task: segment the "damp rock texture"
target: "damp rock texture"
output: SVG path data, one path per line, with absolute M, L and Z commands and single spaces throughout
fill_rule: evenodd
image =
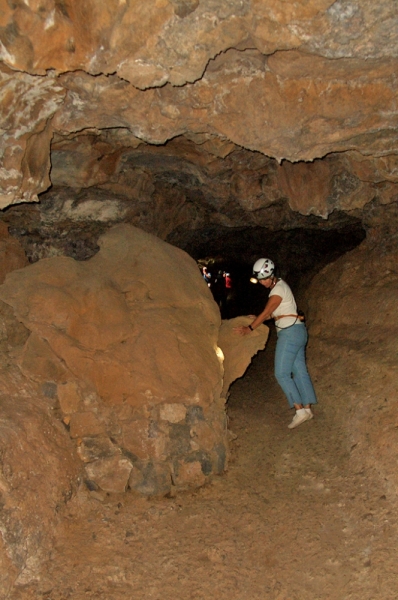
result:
M 6 274 L 16 269 L 22 268 L 28 264 L 28 260 L 22 247 L 16 239 L 8 234 L 8 228 L 4 223 L 0 222 L 0 285 L 4 281 Z
M 134 216 L 143 228 L 162 237 L 182 223 L 192 224 L 192 212 L 211 211 L 214 223 L 237 224 L 241 221 L 261 225 L 267 207 L 285 201 L 294 212 L 326 218 L 336 209 L 345 211 L 360 208 L 376 196 L 383 203 L 392 202 L 397 192 L 397 141 L 396 78 L 398 53 L 396 0 L 382 0 L 375 11 L 373 0 L 302 0 L 292 3 L 279 0 L 243 2 L 239 0 L 180 0 L 95 2 L 88 0 L 25 2 L 7 2 L 0 12 L 0 120 L 1 126 L 0 207 L 36 199 L 52 186 L 88 190 L 97 203 L 105 189 L 116 206 L 106 206 L 108 217 L 128 212 L 125 199 L 141 203 Z M 172 224 L 158 223 L 143 215 L 170 204 L 174 207 Z M 156 150 L 165 144 L 169 146 L 162 167 L 146 156 L 148 145 Z M 233 181 L 227 185 L 222 160 L 231 155 Z M 174 194 L 177 173 L 182 171 L 185 193 Z M 253 153 L 258 153 L 260 171 L 253 164 Z M 200 188 L 204 181 L 209 191 Z
M 307 297 L 311 337 L 310 342 L 313 367 L 318 374 L 317 387 L 326 411 L 336 423 L 340 421 L 349 423 L 346 429 L 348 451 L 354 468 L 359 472 L 363 467 L 378 474 L 395 498 L 398 492 L 398 480 L 395 466 L 397 458 L 396 429 L 396 406 L 398 339 L 398 321 L 396 307 L 398 288 L 397 250 L 396 235 L 383 246 L 372 247 L 372 239 L 365 241 L 356 249 L 332 263 L 319 272 L 311 284 Z M 334 401 L 330 402 L 329 397 L 331 393 Z
M 65 516 L 66 505 L 77 489 L 82 473 L 82 465 L 67 432 L 57 416 L 55 385 L 49 382 L 38 383 L 25 377 L 17 365 L 24 345 L 29 337 L 29 330 L 16 319 L 10 306 L 0 300 L 0 532 L 0 599 L 6 598 L 15 585 L 22 586 L 36 580 L 42 562 L 48 560 L 54 544 L 56 529 Z M 0 274 L 2 278 L 15 269 L 24 267 L 27 261 L 22 248 L 15 239 L 9 237 L 5 228 L 0 228 L 0 247 L 1 261 Z
M 54 386 L 38 386 L 24 377 L 11 358 L 9 352 L 3 352 L 3 340 L 1 340 L 0 395 L 0 505 L 0 598 L 8 598 L 8 593 L 15 585 L 22 586 L 36 580 L 42 562 L 48 560 L 55 541 L 57 528 L 65 517 L 66 505 L 77 489 L 82 470 L 76 451 L 64 427 L 54 415 L 55 408 Z M 21 324 L 15 323 L 16 331 L 14 338 L 13 359 L 17 355 L 21 340 Z M 3 303 L 0 302 L 0 323 L 4 322 Z M 8 315 L 8 325 L 11 330 L 11 316 Z
M 225 353 L 224 368 L 223 391 L 223 395 L 227 397 L 230 386 L 237 378 L 243 376 L 251 359 L 258 351 L 263 350 L 267 341 L 269 330 L 266 325 L 261 325 L 248 336 L 243 337 L 245 343 L 242 343 L 242 338 L 234 332 L 234 327 L 247 326 L 253 321 L 253 317 L 248 317 L 244 316 L 222 321 L 219 334 L 218 342 L 219 346 Z
M 85 466 L 85 481 L 89 489 L 120 493 L 130 488 L 146 495 L 165 494 L 172 490 L 203 485 L 210 476 L 223 472 L 227 465 L 228 450 L 223 388 L 223 357 L 217 345 L 220 322 L 219 310 L 194 261 L 182 251 L 150 235 L 129 226 L 116 226 L 101 238 L 99 254 L 84 263 L 65 257 L 46 259 L 10 274 L 0 290 L 1 299 L 11 306 L 16 316 L 30 332 L 19 361 L 20 370 L 28 379 L 53 388 L 63 422 L 76 444 L 78 454 Z M 246 351 L 242 360 L 248 365 L 251 361 Z

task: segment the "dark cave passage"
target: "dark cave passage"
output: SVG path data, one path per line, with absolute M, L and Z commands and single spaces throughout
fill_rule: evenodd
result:
M 252 285 L 249 280 L 251 276 L 253 263 L 260 257 L 269 257 L 276 263 L 277 275 L 287 280 L 298 297 L 305 290 L 313 276 L 325 266 L 358 246 L 367 236 L 359 220 L 341 227 L 325 229 L 310 229 L 302 228 L 285 231 L 272 231 L 263 227 L 234 229 L 222 228 L 196 232 L 184 249 L 202 265 L 206 265 L 215 282 L 220 271 L 230 273 L 232 286 L 227 299 L 221 306 L 222 318 L 232 318 L 241 314 L 255 314 L 262 309 L 268 295 L 266 288 Z M 214 291 L 215 286 L 210 285 L 216 300 L 218 295 Z
M 211 274 L 213 283 L 221 277 L 216 275 L 225 272 L 229 273 L 232 281 L 232 288 L 227 292 L 223 289 L 221 302 L 215 284 L 210 287 L 220 308 L 222 318 L 232 318 L 242 314 L 256 314 L 263 308 L 268 292 L 259 286 L 254 286 L 249 282 L 254 262 L 261 257 L 271 257 L 277 267 L 277 275 L 288 281 L 298 299 L 315 274 L 325 266 L 356 247 L 366 238 L 366 232 L 360 219 L 336 212 L 327 220 L 312 216 L 302 218 L 301 227 L 287 228 L 277 230 L 265 227 L 239 227 L 213 226 L 191 230 L 176 228 L 165 240 L 184 250 L 197 261 L 198 265 L 206 265 Z M 9 227 L 10 234 L 20 241 L 30 262 L 56 254 L 72 257 L 77 260 L 86 260 L 98 252 L 98 238 L 116 222 L 88 221 L 54 218 L 50 222 L 43 218 L 48 208 L 48 200 L 43 196 L 40 205 L 24 204 L 10 207 L 4 211 L 3 219 Z

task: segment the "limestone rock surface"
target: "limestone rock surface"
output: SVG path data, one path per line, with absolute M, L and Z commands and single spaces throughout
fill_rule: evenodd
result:
M 47 189 L 50 184 L 49 172 L 50 168 L 50 161 L 49 150 L 52 134 L 51 120 L 57 108 L 65 96 L 65 91 L 54 78 L 42 77 L 37 78 L 22 72 L 13 71 L 0 63 L 0 126 L 2 133 L 0 143 L 1 156 L 0 169 L 0 206 L 4 207 L 15 202 L 17 198 L 27 201 L 37 201 L 37 194 Z
M 48 559 L 53 546 L 57 527 L 64 517 L 65 506 L 76 490 L 82 469 L 80 461 L 65 429 L 54 415 L 55 404 L 51 386 L 47 385 L 38 386 L 24 377 L 15 365 L 8 352 L 3 351 L 3 340 L 0 340 L 1 352 L 0 380 L 1 384 L 0 400 L 1 412 L 0 435 L 0 492 L 1 500 L 0 523 L 1 532 L 0 549 L 0 598 L 5 599 L 13 586 L 24 585 L 36 579 L 42 562 Z M 0 312 L 0 323 L 4 314 Z
M 332 59 L 362 55 L 367 59 L 389 56 L 397 40 L 396 15 L 393 1 L 382 2 L 376 11 L 370 0 L 348 2 L 328 0 L 300 0 L 292 4 L 277 0 L 265 4 L 260 0 L 255 0 L 249 4 L 236 0 L 231 0 L 228 4 L 206 0 L 160 0 L 148 3 L 143 0 L 102 2 L 70 0 L 61 3 L 52 0 L 42 3 L 9 2 L 2 10 L 2 59 L 12 68 L 36 74 L 45 74 L 47 70 L 66 71 L 85 70 L 93 74 L 118 72 L 126 80 L 141 88 L 154 87 L 170 82 L 176 86 L 197 80 L 203 72 L 209 60 L 231 47 L 255 47 L 265 54 L 272 54 L 279 48 L 285 50 L 300 47 Z M 358 32 L 360 26 L 364 32 L 361 37 Z
M 258 1 L 172 0 L 121 2 L 64 1 L 23 2 L 19 0 L 2 7 L 0 23 L 2 157 L 0 206 L 34 200 L 52 184 L 71 185 L 76 189 L 96 186 L 135 200 L 133 205 L 149 208 L 146 198 L 153 183 L 144 164 L 132 170 L 125 154 L 146 142 L 156 148 L 179 137 L 183 149 L 188 139 L 198 147 L 198 163 L 211 163 L 205 180 L 211 179 L 212 158 L 244 150 L 246 163 L 254 151 L 264 156 L 266 175 L 240 174 L 235 179 L 235 191 L 244 189 L 248 182 L 249 197 L 241 202 L 230 196 L 226 205 L 217 205 L 218 220 L 236 225 L 229 206 L 233 203 L 238 221 L 241 213 L 252 219 L 272 203 L 287 200 L 292 210 L 326 217 L 336 210 L 353 210 L 375 195 L 390 203 L 396 198 L 397 114 L 396 108 L 397 36 L 396 0 L 382 0 L 376 10 L 372 0 L 303 0 L 292 3 L 275 0 L 266 3 Z M 162 176 L 168 182 L 151 201 L 170 198 L 173 177 Z M 204 210 L 218 196 L 216 187 L 224 188 L 221 175 L 211 193 L 200 202 Z M 309 194 L 298 194 L 295 183 L 309 176 L 311 184 Z M 316 161 L 333 154 L 332 162 L 324 166 Z M 194 174 L 196 162 L 189 166 Z
M 310 344 L 316 350 L 311 361 L 319 374 L 317 385 L 327 412 L 346 424 L 344 429 L 352 462 L 356 469 L 365 467 L 381 476 L 395 497 L 398 492 L 398 480 L 395 467 L 397 458 L 396 431 L 396 390 L 398 379 L 396 358 L 398 354 L 398 321 L 396 309 L 396 300 L 398 291 L 397 248 L 395 234 L 384 248 L 378 244 L 374 249 L 371 239 L 364 242 L 359 247 L 326 267 L 314 278 L 307 295 Z M 333 387 L 334 396 L 342 400 L 331 405 L 328 401 L 328 390 Z
M 220 321 L 219 310 L 194 261 L 185 253 L 140 230 L 127 226 L 117 226 L 102 237 L 98 254 L 85 263 L 62 257 L 44 260 L 10 274 L 0 289 L 0 297 L 12 307 L 17 317 L 31 333 L 19 359 L 20 368 L 26 377 L 38 385 L 52 385 L 63 419 L 86 467 L 86 482 L 90 489 L 121 492 L 131 488 L 145 494 L 167 493 L 173 486 L 181 488 L 203 484 L 209 476 L 225 470 L 228 453 L 223 390 L 223 364 L 217 344 Z M 242 361 L 249 365 L 250 357 L 246 351 Z
M 240 377 L 243 376 L 251 359 L 258 351 L 263 350 L 268 338 L 269 328 L 265 325 L 261 325 L 253 332 L 248 336 L 240 337 L 234 330 L 234 328 L 244 325 L 246 326 L 252 322 L 253 318 L 244 316 L 222 321 L 218 342 L 220 348 L 225 351 L 223 390 L 223 394 L 226 398 L 231 383 Z
M 0 285 L 4 281 L 6 274 L 18 268 L 22 268 L 28 264 L 28 260 L 22 247 L 16 239 L 8 234 L 8 228 L 4 223 L 0 222 Z

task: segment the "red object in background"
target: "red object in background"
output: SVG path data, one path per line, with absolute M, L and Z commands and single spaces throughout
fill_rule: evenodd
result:
M 232 288 L 232 280 L 229 274 L 227 272 L 225 275 L 225 285 L 228 289 Z

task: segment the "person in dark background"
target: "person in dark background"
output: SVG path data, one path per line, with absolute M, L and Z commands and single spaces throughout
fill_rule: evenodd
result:
M 221 315 L 224 319 L 225 312 L 226 294 L 226 288 L 224 275 L 222 270 L 218 270 L 217 274 L 212 283 L 211 290 L 213 293 L 214 298 L 219 307 Z
M 225 282 L 225 286 L 227 290 L 232 290 L 232 280 L 230 274 L 231 273 L 224 273 Z
M 211 273 L 208 272 L 207 267 L 203 266 L 205 267 L 202 267 L 202 273 L 203 277 L 205 280 L 208 286 L 211 287 Z
M 228 316 L 226 317 L 229 318 L 234 313 L 236 306 L 236 291 L 234 287 L 230 272 L 224 272 L 224 278 L 225 282 L 226 294 L 225 311 Z
M 297 306 L 292 291 L 285 281 L 275 276 L 275 265 L 270 259 L 262 258 L 254 263 L 252 282 L 259 283 L 270 290 L 269 298 L 264 309 L 249 326 L 235 327 L 236 334 L 247 335 L 266 320 L 274 319 L 278 337 L 275 354 L 275 375 L 278 382 L 286 396 L 290 407 L 296 409 L 292 422 L 287 426 L 291 429 L 314 417 L 310 407 L 317 403 L 316 397 L 312 382 L 306 366 L 305 349 L 308 340 L 307 331 L 303 318 L 297 313 Z

